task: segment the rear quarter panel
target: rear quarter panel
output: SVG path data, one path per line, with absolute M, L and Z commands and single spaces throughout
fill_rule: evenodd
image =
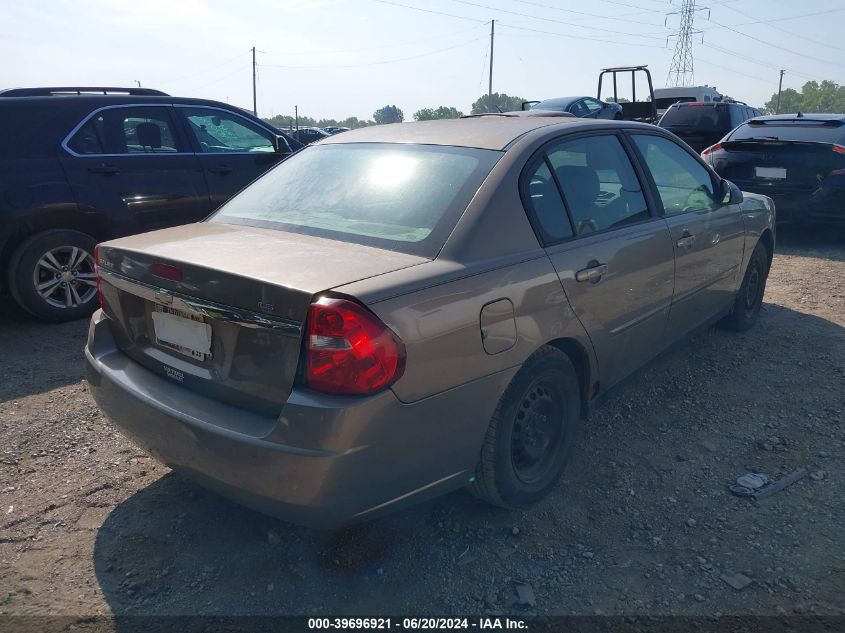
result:
M 772 241 L 770 246 L 774 247 L 776 235 L 776 211 L 774 203 L 768 196 L 758 194 L 743 192 L 743 201 L 739 206 L 745 228 L 745 245 L 741 270 L 743 274 L 746 269 L 752 253 L 756 245 L 761 239 L 764 233 L 770 233 Z M 741 284 L 742 276 L 739 277 Z

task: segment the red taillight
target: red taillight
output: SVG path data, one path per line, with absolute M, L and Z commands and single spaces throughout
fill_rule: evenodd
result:
M 701 156 L 705 156 L 716 151 L 720 150 L 722 147 L 721 143 L 717 143 L 702 150 L 701 155 Z
M 836 144 L 833 144 L 832 148 L 834 152 L 841 154 L 845 154 L 845 146 L 840 145 Z
M 150 268 L 152 275 L 162 278 L 174 281 L 182 281 L 183 273 L 181 268 L 169 264 L 159 263 L 153 263 Z
M 99 243 L 94 248 L 93 258 L 94 260 L 94 266 L 95 278 L 98 295 L 99 306 L 102 308 L 104 303 L 103 298 L 101 287 L 101 282 L 99 260 Z
M 354 395 L 370 394 L 388 387 L 403 375 L 405 364 L 405 346 L 396 334 L 363 306 L 348 300 L 333 298 L 321 298 L 310 306 L 306 324 L 305 341 L 305 381 L 310 388 L 324 393 Z

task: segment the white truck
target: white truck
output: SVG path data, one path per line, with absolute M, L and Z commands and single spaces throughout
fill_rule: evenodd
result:
M 703 86 L 695 86 L 654 89 L 654 98 L 658 116 L 660 116 L 673 104 L 679 102 L 703 102 L 722 101 L 723 95 L 717 91 L 715 87 L 705 85 Z

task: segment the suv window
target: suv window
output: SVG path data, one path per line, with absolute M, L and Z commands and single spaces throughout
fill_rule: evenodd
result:
M 669 108 L 660 121 L 660 126 L 668 128 L 687 128 L 702 131 L 713 131 L 728 130 L 733 127 L 730 123 L 728 112 L 728 108 L 719 107 L 714 104 L 700 105 L 677 105 Z
M 650 217 L 639 181 L 627 155 L 616 135 L 597 135 L 563 142 L 549 149 L 547 155 L 568 207 L 577 234 L 599 231 L 639 221 Z
M 216 109 L 197 107 L 181 108 L 177 108 L 186 118 L 202 153 L 230 153 L 275 152 L 273 139 L 269 132 L 258 127 L 247 120 L 235 114 Z
M 709 171 L 684 149 L 675 142 L 659 136 L 635 134 L 633 137 L 652 175 L 664 208 L 665 215 L 672 216 L 693 211 L 712 210 L 721 206 L 716 197 L 713 180 Z
M 107 108 L 94 113 L 73 136 L 67 143 L 68 148 L 78 154 L 88 155 L 107 154 L 156 153 L 172 153 L 184 151 L 177 141 L 168 107 L 142 106 Z

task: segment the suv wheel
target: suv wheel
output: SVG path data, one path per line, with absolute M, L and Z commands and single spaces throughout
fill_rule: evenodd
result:
M 564 469 L 580 423 L 580 388 L 575 370 L 567 355 L 554 347 L 543 347 L 527 360 L 505 392 L 491 420 L 484 443 L 472 490 L 475 495 L 493 504 L 508 508 L 515 508 L 531 504 L 541 499 L 555 486 Z
M 9 286 L 12 296 L 21 307 L 42 320 L 57 322 L 78 319 L 90 314 L 97 305 L 97 291 L 93 255 L 96 240 L 87 234 L 71 230 L 54 229 L 35 234 L 24 241 L 13 254 L 9 269 Z

